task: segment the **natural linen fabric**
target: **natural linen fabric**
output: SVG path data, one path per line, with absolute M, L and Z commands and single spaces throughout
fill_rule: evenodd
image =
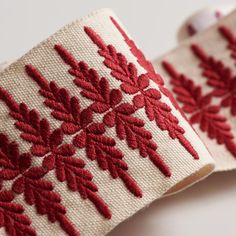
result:
M 182 24 L 177 33 L 177 37 L 178 43 L 180 43 L 185 40 L 194 35 L 208 28 L 212 25 L 216 23 L 219 19 L 227 15 L 234 10 L 235 6 L 235 5 L 224 4 L 222 5 L 217 5 L 209 7 L 204 8 L 195 12 L 188 17 Z
M 183 189 L 206 176 L 214 169 L 214 162 L 198 136 L 186 120 L 175 107 L 167 95 L 169 95 L 161 84 L 157 84 L 151 80 L 154 75 L 145 70 L 131 50 L 117 26 L 119 21 L 111 10 L 104 9 L 95 12 L 80 20 L 66 26 L 31 50 L 25 55 L 5 69 L 0 75 L 0 131 L 2 140 L 0 140 L 1 156 L 12 163 L 17 172 L 4 174 L 0 171 L 3 181 L 3 185 L 0 195 L 1 207 L 1 235 L 16 235 L 22 230 L 23 234 L 36 235 L 69 235 L 98 236 L 105 235 L 117 225 L 157 199 Z M 165 104 L 163 112 L 167 112 L 183 130 L 175 137 L 175 130 L 166 130 L 171 127 L 160 128 L 156 122 L 148 116 L 140 101 L 146 96 L 144 91 L 148 91 L 159 98 L 160 104 Z M 101 125 L 88 129 L 85 123 L 90 121 L 91 113 L 79 114 L 93 103 L 91 93 L 102 79 L 101 89 L 96 89 L 109 100 L 106 104 L 97 103 L 93 107 L 93 123 L 97 122 Z M 135 67 L 140 80 L 135 86 L 143 86 L 143 95 L 138 91 L 139 97 L 135 98 L 134 86 L 126 84 L 124 72 L 132 68 L 131 75 L 135 77 Z M 22 228 L 15 224 L 14 217 L 2 211 L 5 204 L 15 203 L 20 209 L 18 214 Z M 123 156 L 122 160 L 128 165 L 128 171 L 122 162 L 106 165 L 110 153 L 104 154 L 101 150 L 109 150 L 115 156 L 122 152 Z M 120 110 L 125 118 L 122 122 L 114 118 L 115 110 L 123 96 L 124 105 Z M 89 84 L 87 76 L 90 72 L 86 70 L 84 63 L 90 68 L 94 68 L 98 74 L 88 77 L 94 82 Z M 123 62 L 122 66 L 114 68 L 114 58 Z M 77 172 L 73 168 L 87 169 L 91 173 Z M 121 89 L 121 78 L 130 94 Z M 107 44 L 113 52 L 113 57 L 109 57 Z M 11 168 L 6 163 L 1 162 L 2 168 Z M 93 180 L 89 177 L 80 179 L 82 175 L 93 175 Z M 14 145 L 15 157 L 9 150 Z M 94 190 L 94 185 L 90 185 L 92 180 L 98 191 Z M 103 61 L 107 55 L 107 64 Z M 109 113 L 105 119 L 103 113 Z M 162 162 L 156 159 L 158 154 Z M 133 179 L 127 178 L 128 173 Z M 11 204 L 8 209 L 14 209 Z M 81 161 L 73 159 L 78 157 Z M 15 160 L 16 156 L 21 161 Z M 8 222 L 9 216 L 12 223 Z M 112 146 L 107 149 L 106 145 Z M 165 91 L 165 96 L 161 91 Z M 82 162 L 86 164 L 84 168 Z M 78 179 L 74 178 L 78 174 Z
M 173 96 L 178 98 L 176 99 L 181 109 L 188 103 L 193 105 L 197 100 L 198 105 L 202 106 L 198 111 L 185 111 L 186 116 L 190 119 L 193 117 L 193 127 L 196 131 L 201 139 L 207 147 L 216 162 L 216 167 L 215 171 L 222 171 L 236 169 L 236 118 L 235 109 L 236 105 L 235 92 L 235 81 L 236 71 L 235 60 L 236 30 L 235 26 L 236 20 L 236 11 L 234 10 L 231 14 L 221 19 L 213 26 L 184 41 L 176 48 L 167 53 L 153 62 L 154 65 L 164 78 L 167 87 L 173 92 Z M 179 74 L 175 77 L 164 65 L 168 64 Z M 209 97 L 200 105 L 200 97 Z M 200 112 L 197 120 L 192 116 L 196 113 Z M 202 89 L 200 94 L 197 87 Z M 180 96 L 184 94 L 185 100 Z

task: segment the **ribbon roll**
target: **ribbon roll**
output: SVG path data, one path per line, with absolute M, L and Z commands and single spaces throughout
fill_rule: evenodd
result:
M 156 60 L 155 64 L 166 80 L 167 87 L 171 90 L 178 103 L 178 105 L 190 121 L 194 128 L 209 150 L 216 162 L 216 171 L 230 170 L 236 168 L 236 78 L 236 30 L 235 26 L 236 20 L 236 11 L 234 10 L 231 14 L 223 18 L 216 24 L 209 29 L 185 41 L 177 48 Z
M 177 39 L 179 43 L 180 43 L 186 39 L 196 34 L 201 32 L 217 22 L 220 19 L 224 16 L 228 15 L 230 12 L 234 10 L 235 6 L 231 5 L 221 5 L 223 6 L 219 6 L 209 7 L 198 11 L 189 17 L 182 25 L 179 30 L 177 34 Z
M 104 235 L 116 226 L 156 199 L 181 190 L 210 174 L 214 167 L 214 162 L 205 146 L 176 105 L 169 91 L 164 87 L 162 78 L 158 75 L 127 33 L 120 22 L 111 10 L 104 9 L 93 13 L 63 28 L 6 68 L 0 74 L 0 165 L 1 187 L 0 198 L 1 226 L 10 235 L 40 235 L 99 236 Z

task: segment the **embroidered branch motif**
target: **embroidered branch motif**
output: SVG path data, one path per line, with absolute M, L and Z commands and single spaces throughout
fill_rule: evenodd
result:
M 131 52 L 137 58 L 137 62 L 147 71 L 150 78 L 151 79 L 155 82 L 160 85 L 163 85 L 164 83 L 161 77 L 161 76 L 156 73 L 154 68 L 151 62 L 147 60 L 141 50 L 138 48 L 133 40 L 129 38 L 125 31 L 123 30 L 116 20 L 112 17 L 110 17 L 111 20 L 114 25 L 121 34 L 123 36 L 124 40 L 129 47 Z
M 104 57 L 103 64 L 111 70 L 111 75 L 116 79 L 122 82 L 121 87 L 122 91 L 128 94 L 134 95 L 133 102 L 134 106 L 139 109 L 144 107 L 147 115 L 150 121 L 155 121 L 158 127 L 162 130 L 168 131 L 169 136 L 173 139 L 177 138 L 182 145 L 195 159 L 199 159 L 198 153 L 195 150 L 191 144 L 184 136 L 185 130 L 179 126 L 179 122 L 177 118 L 171 113 L 171 108 L 160 100 L 162 94 L 156 89 L 152 88 L 148 88 L 150 83 L 149 76 L 146 74 L 137 75 L 137 70 L 134 64 L 128 62 L 123 54 L 117 52 L 115 48 L 111 45 L 106 45 L 103 41 L 98 34 L 88 27 L 84 27 L 85 31 L 90 38 L 99 48 L 98 52 L 100 56 Z
M 47 172 L 51 170 L 55 171 L 56 178 L 61 182 L 66 182 L 68 187 L 72 191 L 77 191 L 83 199 L 87 199 L 91 201 L 99 212 L 106 218 L 111 219 L 111 214 L 109 208 L 101 198 L 97 194 L 98 188 L 92 181 L 93 176 L 88 170 L 84 169 L 85 164 L 84 161 L 73 156 L 76 150 L 72 144 L 63 143 L 63 133 L 61 129 L 56 129 L 51 131 L 49 123 L 47 119 L 41 119 L 37 111 L 35 110 L 29 110 L 25 103 L 18 104 L 8 92 L 0 88 L 0 99 L 5 102 L 5 103 L 9 109 L 9 113 L 12 118 L 16 120 L 15 125 L 16 128 L 21 131 L 21 138 L 32 144 L 31 149 L 31 154 L 38 157 L 43 157 L 43 167 L 39 171 L 38 169 L 39 175 L 32 178 L 40 179 L 43 171 Z M 40 187 L 40 181 L 32 188 L 37 192 Z M 30 187 L 32 182 L 27 182 Z M 46 195 L 46 197 L 50 197 L 50 195 Z
M 121 34 L 124 39 L 124 40 L 129 47 L 132 54 L 136 57 L 137 61 L 141 67 L 142 67 L 148 72 L 147 74 L 149 78 L 155 82 L 158 86 L 160 90 L 164 95 L 168 97 L 174 106 L 177 110 L 180 110 L 178 105 L 169 90 L 164 86 L 164 82 L 160 75 L 156 73 L 154 68 L 151 62 L 147 60 L 141 50 L 137 47 L 135 43 L 126 33 L 118 23 L 113 17 L 110 17 L 111 20 L 114 25 Z
M 19 152 L 18 144 L 14 142 L 9 142 L 7 136 L 1 133 L 0 134 L 0 165 L 1 171 L 0 169 L 0 174 L 1 190 L 2 188 L 2 183 L 7 180 L 11 180 L 15 179 L 18 175 L 22 173 L 31 166 L 31 156 L 29 153 L 25 153 L 21 154 Z
M 157 146 L 152 140 L 152 134 L 144 128 L 144 121 L 138 118 L 133 115 L 136 110 L 134 106 L 128 103 L 122 102 L 122 94 L 120 90 L 116 89 L 110 89 L 108 80 L 103 77 L 101 79 L 95 69 L 90 69 L 86 63 L 82 61 L 78 63 L 75 59 L 66 49 L 59 45 L 55 45 L 55 49 L 64 61 L 64 62 L 70 66 L 69 73 L 75 77 L 74 81 L 75 85 L 82 89 L 81 95 L 94 102 L 87 108 L 93 111 L 93 112 L 103 114 L 103 121 L 106 126 L 111 127 L 115 127 L 117 136 L 121 140 L 125 140 L 128 146 L 132 149 L 137 149 L 142 157 L 148 157 L 159 170 L 166 176 L 170 176 L 171 174 L 169 169 L 156 152 Z
M 224 38 L 225 39 L 228 41 L 228 46 L 227 46 L 228 48 L 231 52 L 231 56 L 235 61 L 235 65 L 236 63 L 236 37 L 232 31 L 226 26 L 220 26 L 219 29 L 219 31 Z
M 81 111 L 78 97 L 71 97 L 69 91 L 63 88 L 59 88 L 55 82 L 51 82 L 49 83 L 37 69 L 31 65 L 26 65 L 26 73 L 40 86 L 40 93 L 45 99 L 44 104 L 52 110 L 51 115 L 56 119 L 62 121 L 61 127 L 64 133 L 70 135 L 75 134 L 73 141 L 74 145 L 78 148 L 85 148 L 87 156 L 90 160 L 96 160 L 100 169 L 109 171 L 113 179 L 120 178 L 131 193 L 138 197 L 142 197 L 142 192 L 133 178 L 128 173 L 128 166 L 123 159 L 123 153 L 116 147 L 116 143 L 114 139 L 105 135 L 106 130 L 104 124 L 93 122 L 92 110 L 88 109 L 85 109 Z M 61 47 L 57 46 L 58 50 Z
M 202 91 L 200 86 L 196 86 L 192 80 L 188 78 L 183 74 L 179 74 L 169 62 L 163 61 L 163 68 L 167 71 L 171 78 L 171 83 L 173 86 L 173 91 L 176 95 L 177 100 L 183 104 L 182 108 L 185 113 L 191 114 L 190 118 L 190 122 L 193 124 L 198 123 L 202 131 L 207 133 L 210 139 L 216 139 L 219 144 L 224 144 L 227 149 L 236 157 L 236 145 L 233 141 L 234 137 L 231 131 L 231 127 L 227 124 L 227 120 L 224 116 L 220 115 L 220 106 L 211 105 L 212 94 L 203 95 Z
M 36 233 L 34 229 L 30 226 L 31 222 L 31 221 L 28 216 L 25 215 L 23 206 L 14 202 L 14 195 L 12 191 L 6 191 L 6 190 L 0 192 L 0 228 L 4 227 L 7 234 L 11 236 L 25 235 L 30 236 L 36 236 Z
M 12 189 L 7 192 L 0 192 L 0 226 L 5 226 L 6 230 L 11 236 L 20 235 L 36 235 L 36 232 L 30 227 L 31 221 L 23 213 L 24 209 L 21 205 L 13 203 L 12 202 L 16 194 L 23 194 L 26 203 L 30 205 L 34 205 L 38 214 L 48 216 L 48 220 L 53 223 L 58 222 L 63 230 L 70 236 L 79 236 L 79 235 L 72 224 L 66 217 L 66 209 L 61 203 L 60 195 L 53 190 L 54 187 L 50 181 L 43 179 L 47 172 L 43 167 L 31 167 L 31 154 L 27 153 L 20 154 L 18 144 L 15 142 L 10 142 L 7 136 L 1 133 L 0 136 L 0 151 L 1 181 L 13 180 Z M 8 106 L 14 105 L 13 101 L 9 100 Z
M 136 57 L 137 61 L 141 67 L 142 67 L 148 72 L 147 74 L 149 78 L 155 82 L 158 86 L 160 90 L 163 94 L 169 98 L 175 108 L 181 112 L 178 105 L 171 92 L 164 86 L 164 82 L 160 75 L 156 73 L 154 68 L 151 62 L 147 60 L 141 50 L 136 46 L 135 42 L 131 39 L 129 37 L 118 23 L 113 17 L 110 17 L 111 20 L 114 25 L 120 33 L 122 36 L 124 40 L 130 49 L 131 53 Z
M 230 109 L 230 111 L 233 116 L 236 116 L 236 75 L 233 75 L 232 70 L 228 67 L 221 61 L 216 59 L 212 56 L 207 55 L 205 51 L 198 45 L 195 44 L 191 46 L 192 51 L 201 62 L 199 65 L 202 70 L 202 75 L 208 78 L 207 84 L 212 87 L 213 87 L 212 95 L 218 97 L 222 98 L 221 103 L 222 106 L 231 108 Z

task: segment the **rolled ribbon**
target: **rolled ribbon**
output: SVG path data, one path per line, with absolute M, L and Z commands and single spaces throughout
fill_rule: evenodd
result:
M 164 87 L 162 78 L 157 74 L 122 26 L 117 18 L 111 10 L 104 9 L 93 13 L 63 28 L 6 68 L 0 74 L 0 173 L 1 185 L 0 198 L 1 228 L 11 235 L 40 235 L 99 236 L 104 235 L 116 226 L 156 199 L 181 190 L 208 175 L 214 169 L 214 162 L 206 148 L 181 112 L 176 108 L 176 104 L 168 90 Z
M 167 87 L 172 90 L 174 96 L 177 99 L 178 105 L 190 121 L 200 138 L 201 138 L 216 161 L 216 171 L 236 169 L 236 89 L 236 12 L 235 9 L 231 14 L 221 19 L 209 29 L 186 40 L 177 48 L 167 53 L 162 57 L 158 59 L 154 63 L 165 79 Z
M 180 28 L 177 33 L 177 39 L 179 43 L 192 36 L 208 28 L 212 25 L 216 23 L 218 20 L 224 16 L 228 15 L 230 12 L 234 10 L 235 6 L 236 5 L 220 5 L 218 6 L 214 6 L 202 9 L 193 14 L 185 21 L 184 22 Z

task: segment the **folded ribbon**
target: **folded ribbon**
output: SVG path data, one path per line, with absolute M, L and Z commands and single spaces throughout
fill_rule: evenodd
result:
M 112 11 L 104 9 L 96 12 L 63 28 L 5 69 L 0 74 L 0 178 L 1 182 L 0 201 L 0 225 L 10 235 L 68 235 L 72 236 L 85 235 L 104 235 L 117 225 L 156 199 L 180 190 L 208 175 L 214 169 L 214 162 L 198 136 L 181 113 L 169 91 L 164 87 L 161 77 L 155 73 L 154 69 L 134 43 Z M 227 124 L 223 124 L 223 131 L 230 137 Z M 231 105 L 230 98 L 224 102 L 226 108 Z M 219 108 L 211 108 L 210 112 L 214 113 Z M 222 143 L 226 139 L 220 139 Z
M 236 168 L 236 91 L 236 32 L 235 24 L 236 20 L 236 11 L 234 11 L 228 16 L 223 18 L 216 24 L 205 31 L 181 43 L 179 47 L 173 50 L 162 57 L 157 59 L 155 63 L 166 80 L 167 87 L 173 91 L 173 94 L 176 98 L 180 107 L 201 138 L 216 161 L 216 171 L 230 170 Z
M 192 36 L 208 28 L 212 25 L 216 23 L 218 20 L 227 15 L 234 10 L 235 6 L 226 4 L 228 5 L 223 4 L 225 5 L 214 6 L 202 9 L 191 15 L 182 25 L 178 31 L 177 36 L 178 41 L 179 43 Z

